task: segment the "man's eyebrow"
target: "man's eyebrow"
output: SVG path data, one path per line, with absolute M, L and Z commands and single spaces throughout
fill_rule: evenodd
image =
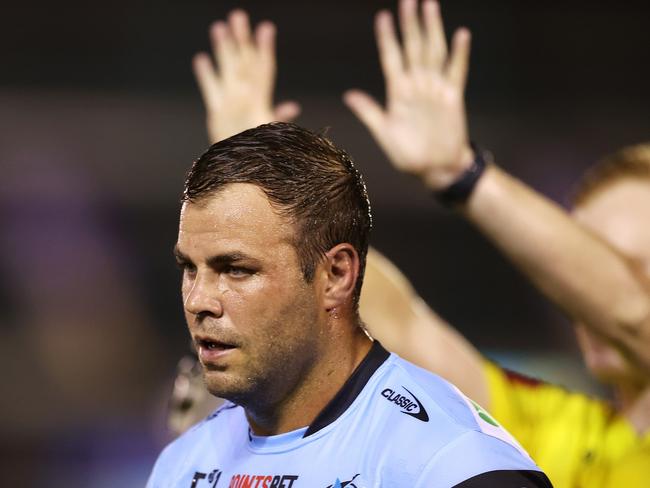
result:
M 246 254 L 241 252 L 232 252 L 209 257 L 206 261 L 209 266 L 222 266 L 222 265 L 235 263 L 244 260 L 251 260 L 253 258 Z M 181 252 L 177 245 L 173 249 L 173 253 L 177 260 L 184 262 L 191 262 L 191 260 L 188 256 Z
M 250 256 L 240 252 L 232 252 L 213 256 L 207 259 L 206 261 L 209 266 L 213 267 L 225 265 L 235 263 L 239 261 L 251 259 Z

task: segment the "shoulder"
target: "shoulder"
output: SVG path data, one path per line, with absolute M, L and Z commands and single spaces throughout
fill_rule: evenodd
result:
M 447 442 L 468 431 L 481 431 L 483 424 L 492 425 L 493 421 L 483 409 L 463 394 L 452 384 L 440 377 L 397 356 L 392 354 L 389 374 L 385 375 L 382 387 L 388 386 L 382 390 L 381 395 L 393 402 L 406 406 L 407 414 L 413 415 L 418 409 L 422 412 L 418 414 L 422 421 L 426 416 L 428 427 L 444 433 L 443 437 Z M 405 397 L 400 403 L 399 396 Z M 389 397 L 390 392 L 394 394 Z
M 503 488 L 552 488 L 552 484 L 546 475 L 542 471 L 520 470 L 494 470 L 477 475 L 463 481 L 453 486 L 452 488 L 492 488 L 496 487 Z
M 388 423 L 395 431 L 399 430 L 403 442 L 415 447 L 414 454 L 425 467 L 422 472 L 423 486 L 432 486 L 429 475 L 447 482 L 439 486 L 450 486 L 489 471 L 504 470 L 539 472 L 539 469 L 513 437 L 504 429 L 482 408 L 464 395 L 454 386 L 443 379 L 392 354 L 387 363 L 387 370 L 377 387 L 379 396 L 383 397 Z
M 154 486 L 153 482 L 157 479 L 174 479 L 174 473 L 178 472 L 186 463 L 190 463 L 204 456 L 206 444 L 211 444 L 216 435 L 222 432 L 234 431 L 236 429 L 241 429 L 244 424 L 248 426 L 242 408 L 229 402 L 226 402 L 204 419 L 192 427 L 165 447 L 157 458 L 147 486 Z
M 513 487 L 518 488 L 547 488 L 552 487 L 546 476 L 526 454 L 501 438 L 492 436 L 480 431 L 467 431 L 450 442 L 432 456 L 418 478 L 417 488 L 458 487 L 488 487 L 497 486 L 505 488 Z

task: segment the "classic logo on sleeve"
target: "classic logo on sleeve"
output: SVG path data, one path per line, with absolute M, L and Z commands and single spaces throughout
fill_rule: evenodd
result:
M 429 422 L 429 417 L 424 407 L 417 397 L 406 388 L 404 386 L 400 387 L 408 394 L 403 394 L 395 391 L 389 388 L 384 389 L 380 394 L 389 401 L 401 408 L 401 412 L 405 414 L 413 417 L 423 422 Z

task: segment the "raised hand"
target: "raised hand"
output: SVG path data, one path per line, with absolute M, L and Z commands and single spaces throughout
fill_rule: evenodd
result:
M 403 41 L 402 45 L 398 42 L 391 13 L 383 10 L 377 14 L 375 26 L 378 49 L 386 86 L 386 108 L 382 106 L 369 95 L 358 90 L 345 92 L 344 101 L 367 127 L 392 162 L 398 169 L 417 175 L 433 190 L 443 189 L 453 182 L 461 172 L 471 164 L 473 154 L 468 142 L 466 118 L 463 95 L 467 76 L 470 46 L 470 32 L 462 27 L 453 36 L 451 52 L 448 52 L 438 3 L 432 0 L 424 0 L 419 14 L 417 0 L 401 0 L 399 6 L 399 18 Z
M 206 109 L 207 125 L 210 142 L 214 143 L 251 127 L 274 121 L 291 121 L 300 113 L 300 107 L 296 102 L 290 101 L 273 106 L 273 93 L 276 75 L 275 39 L 276 33 L 274 24 L 268 21 L 261 22 L 252 33 L 248 15 L 242 10 L 234 10 L 229 15 L 227 21 L 217 21 L 210 27 L 210 32 L 214 61 L 208 53 L 200 52 L 193 58 L 193 69 Z

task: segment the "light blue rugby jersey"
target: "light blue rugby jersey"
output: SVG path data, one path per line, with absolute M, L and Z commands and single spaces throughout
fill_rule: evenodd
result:
M 243 408 L 228 402 L 165 448 L 158 458 L 146 488 L 180 487 L 185 488 L 398 488 L 501 487 L 505 488 L 550 487 L 550 482 L 512 437 L 494 422 L 489 415 L 446 381 L 386 351 L 376 341 L 367 356 L 342 388 L 310 426 L 278 436 L 260 437 L 251 434 Z

